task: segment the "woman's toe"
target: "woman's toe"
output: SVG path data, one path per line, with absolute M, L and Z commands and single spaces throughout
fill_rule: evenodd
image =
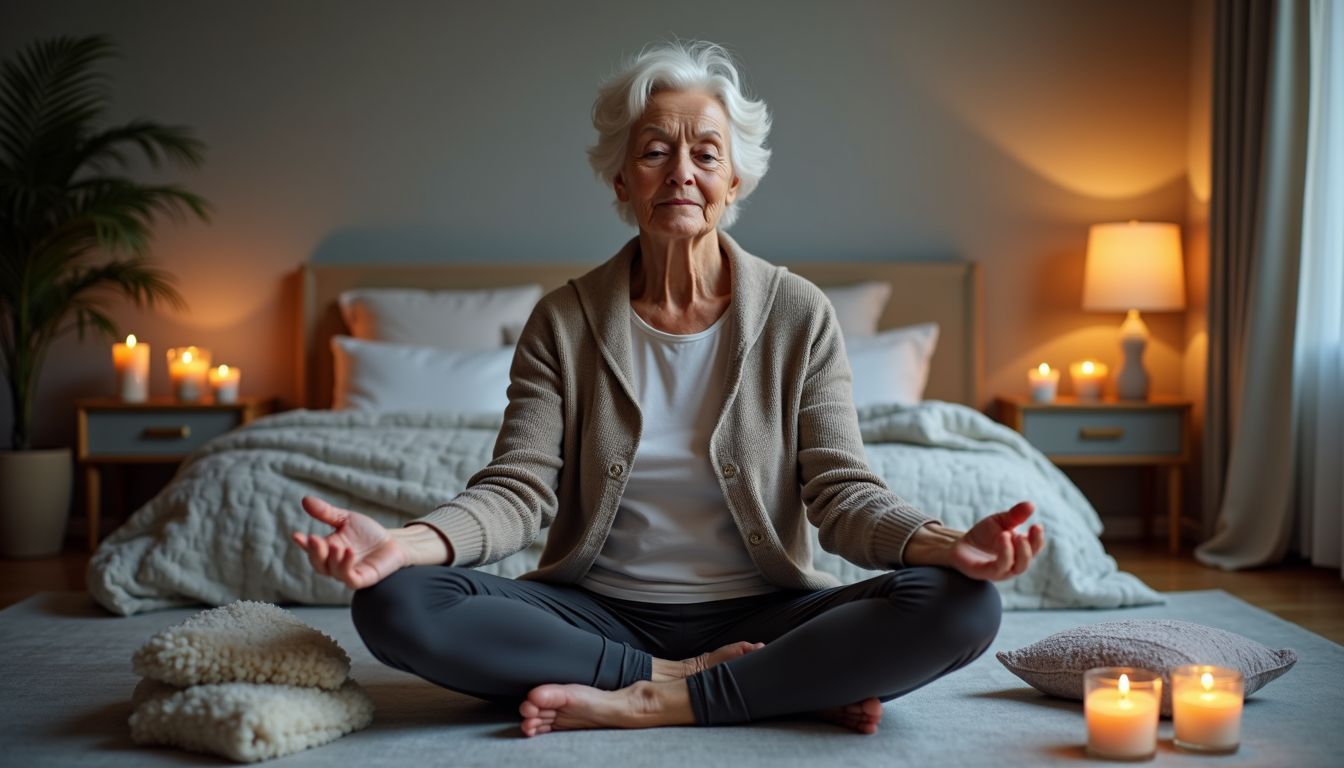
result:
M 552 717 L 569 701 L 564 686 L 557 684 L 547 684 L 536 687 L 529 692 L 526 702 L 532 704 L 539 713 L 548 713 Z

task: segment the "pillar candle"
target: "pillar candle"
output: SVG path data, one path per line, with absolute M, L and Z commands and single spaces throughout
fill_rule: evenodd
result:
M 1085 716 L 1087 727 L 1087 752 L 1091 756 L 1112 759 L 1146 759 L 1155 755 L 1161 696 L 1162 678 L 1156 673 L 1144 669 L 1107 667 L 1088 670 L 1085 674 Z
M 237 402 L 240 386 L 240 369 L 222 364 L 210 370 L 209 380 L 214 402 L 224 404 Z
M 1104 364 L 1091 359 L 1071 364 L 1069 369 L 1073 383 L 1075 395 L 1081 399 L 1098 399 L 1102 396 L 1103 387 L 1107 377 L 1108 367 Z
M 1045 403 L 1053 402 L 1056 396 L 1060 373 L 1059 369 L 1053 369 L 1046 363 L 1042 362 L 1038 367 L 1028 371 L 1028 376 L 1032 402 Z
M 1244 693 L 1244 679 L 1238 670 L 1206 665 L 1184 665 L 1171 670 L 1174 744 L 1183 749 L 1200 752 L 1227 753 L 1236 751 L 1239 746 Z
M 118 396 L 125 402 L 145 402 L 148 397 L 148 385 L 150 348 L 148 344 L 140 343 L 133 334 L 127 336 L 125 343 L 113 343 L 113 359 Z
M 202 399 L 207 391 L 207 372 L 210 366 L 210 354 L 209 350 L 193 346 L 169 349 L 167 354 L 170 379 L 175 397 L 182 402 L 195 402 Z

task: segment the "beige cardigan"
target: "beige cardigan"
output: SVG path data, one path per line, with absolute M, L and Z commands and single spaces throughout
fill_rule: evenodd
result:
M 834 576 L 813 569 L 807 524 L 817 525 L 823 548 L 870 570 L 900 568 L 904 546 L 918 527 L 934 520 L 893 494 L 867 466 L 851 392 L 851 375 L 835 314 L 824 294 L 811 282 L 745 252 L 729 237 L 719 232 L 720 245 L 730 259 L 733 318 L 727 329 L 731 356 L 725 402 L 710 440 L 709 457 L 749 555 L 767 580 L 783 588 L 811 591 L 840 585 Z M 611 529 L 640 440 L 642 421 L 632 383 L 629 286 L 632 261 L 638 258 L 638 238 L 632 239 L 610 260 L 542 297 L 525 325 L 511 366 L 508 405 L 490 464 L 471 477 L 465 490 L 443 506 L 409 523 L 429 524 L 447 537 L 454 549 L 453 566 L 472 567 L 495 562 L 530 545 L 542 527 L 551 527 L 538 568 L 518 578 L 558 583 L 576 583 L 589 570 Z

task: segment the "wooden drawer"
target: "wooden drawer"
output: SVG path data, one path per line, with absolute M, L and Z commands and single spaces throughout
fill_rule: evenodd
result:
M 176 410 L 166 409 L 150 411 L 94 411 L 87 414 L 87 457 L 94 458 L 113 456 L 182 456 L 212 439 L 242 424 L 242 413 L 236 410 Z
M 1069 408 L 1071 409 L 1026 411 L 1022 416 L 1022 434 L 1037 448 L 1052 458 L 1066 463 L 1069 457 L 1150 458 L 1167 457 L 1175 461 L 1184 457 L 1183 412 L 1176 409 L 1108 409 Z
M 210 402 L 187 404 L 167 398 L 155 398 L 143 403 L 125 403 L 111 398 L 87 398 L 77 401 L 79 442 L 78 457 L 83 462 L 106 463 L 175 462 L 212 439 L 272 411 L 275 402 L 270 398 L 246 397 L 235 403 L 217 404 Z

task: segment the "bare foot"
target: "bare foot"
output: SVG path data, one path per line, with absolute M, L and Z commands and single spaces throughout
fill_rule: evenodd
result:
M 813 713 L 820 718 L 854 730 L 864 734 L 875 734 L 883 713 L 881 701 L 875 697 L 871 697 L 860 702 L 824 710 L 818 710 Z
M 640 728 L 667 725 L 692 724 L 694 720 L 685 683 L 680 681 L 661 683 L 640 681 L 628 687 L 612 692 L 577 684 L 545 684 L 532 689 L 518 710 L 524 718 L 520 729 L 529 737 L 553 731 L 595 728 Z

